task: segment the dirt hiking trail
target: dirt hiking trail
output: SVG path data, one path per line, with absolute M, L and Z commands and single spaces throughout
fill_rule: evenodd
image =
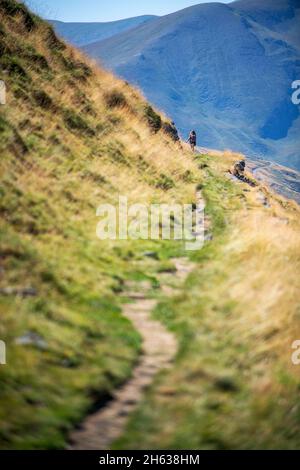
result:
M 160 322 L 150 316 L 158 301 L 154 299 L 147 298 L 147 286 L 143 285 L 140 291 L 137 283 L 136 290 L 126 293 L 126 297 L 130 298 L 133 302 L 124 305 L 123 310 L 124 316 L 129 319 L 140 334 L 143 341 L 142 355 L 138 364 L 134 370 L 131 378 L 120 388 L 114 392 L 110 401 L 97 412 L 87 417 L 80 428 L 71 433 L 69 450 L 104 450 L 109 449 L 114 441 L 121 436 L 125 428 L 129 416 L 141 401 L 145 388 L 151 384 L 157 372 L 170 367 L 176 355 L 177 349 L 177 343 L 174 335 L 165 328 Z M 167 276 L 172 276 L 183 283 L 195 265 L 185 258 L 172 259 L 177 271 Z M 177 291 L 173 288 L 168 289 L 166 285 L 162 285 L 162 292 L 173 296 Z

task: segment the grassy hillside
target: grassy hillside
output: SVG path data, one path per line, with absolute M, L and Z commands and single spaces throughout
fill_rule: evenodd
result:
M 170 257 L 185 254 L 180 242 L 120 241 L 103 242 L 96 238 L 96 207 L 103 202 L 117 203 L 119 194 L 128 196 L 130 202 L 195 202 L 195 187 L 202 184 L 215 239 L 201 251 L 191 255 L 196 267 L 180 297 L 168 301 L 163 298 L 155 314 L 178 334 L 181 349 L 175 366 L 168 375 L 159 377 L 131 422 L 126 439 L 117 444 L 121 446 L 224 447 L 299 446 L 299 368 L 290 365 L 291 342 L 300 338 L 297 281 L 299 277 L 299 210 L 297 205 L 269 195 L 265 189 L 234 184 L 224 174 L 236 156 L 230 154 L 194 157 L 176 142 L 166 118 L 152 109 L 137 91 L 87 61 L 76 51 L 60 41 L 49 26 L 14 0 L 0 1 L 0 78 L 7 84 L 7 104 L 0 108 L 1 223 L 0 274 L 0 338 L 7 344 L 7 366 L 0 366 L 0 448 L 64 448 L 68 432 L 97 403 L 103 402 L 115 387 L 127 378 L 138 359 L 141 346 L 139 335 L 122 315 L 122 292 L 127 280 L 151 280 L 154 295 L 159 295 L 158 272 L 170 269 Z M 261 191 L 266 191 L 270 207 L 265 207 L 261 200 Z M 155 252 L 156 262 L 149 263 L 145 252 Z M 253 429 L 259 429 L 256 439 Z
M 178 335 L 180 349 L 175 367 L 169 372 L 159 376 L 130 422 L 126 433 L 115 448 L 204 449 L 300 449 L 300 408 L 299 404 L 300 366 L 291 364 L 292 344 L 300 335 L 299 300 L 299 207 L 270 194 L 267 189 L 259 186 L 250 189 L 245 184 L 235 186 L 224 178 L 227 162 L 227 156 L 198 156 L 201 166 L 206 166 L 203 191 L 208 203 L 208 210 L 214 222 L 214 240 L 191 256 L 197 266 L 179 295 L 172 299 L 162 299 L 154 314 Z
M 158 243 L 124 242 L 102 242 L 96 238 L 96 208 L 103 202 L 117 203 L 119 193 L 128 196 L 131 202 L 184 200 L 194 202 L 197 166 L 161 129 L 155 134 L 158 118 L 135 90 L 104 72 L 86 63 L 79 54 L 58 40 L 48 25 L 13 1 L 0 2 L 0 21 L 1 77 L 7 84 L 7 106 L 1 106 L 0 128 L 1 138 L 1 312 L 0 336 L 7 344 L 7 366 L 1 367 L 0 414 L 0 447 L 59 447 L 63 445 L 65 433 L 72 423 L 77 422 L 96 399 L 100 400 L 128 376 L 138 356 L 140 342 L 137 334 L 121 314 L 119 293 L 123 290 L 124 280 L 152 275 L 134 267 L 133 261 L 143 259 L 143 252 L 165 250 Z M 31 345 L 16 344 L 30 335 L 35 334 L 36 338 Z

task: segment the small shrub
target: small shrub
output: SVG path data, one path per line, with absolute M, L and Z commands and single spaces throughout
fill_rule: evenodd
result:
M 92 70 L 88 65 L 83 62 L 78 62 L 76 65 L 78 70 L 81 72 L 85 79 L 92 76 Z
M 68 128 L 72 130 L 76 130 L 84 132 L 86 135 L 93 136 L 95 135 L 95 132 L 83 118 L 77 114 L 72 110 L 65 110 L 64 113 L 64 121 Z
M 2 56 L 5 54 L 10 54 L 11 52 L 11 50 L 7 43 L 7 39 L 5 31 L 1 25 L 0 26 L 0 56 Z
M 82 110 L 82 112 L 89 115 L 96 118 L 97 114 L 95 110 L 92 105 L 88 103 Z
M 186 183 L 191 183 L 195 182 L 195 177 L 191 171 L 190 170 L 186 170 L 182 176 L 182 180 Z
M 60 40 L 58 38 L 53 28 L 51 27 L 48 28 L 47 39 L 47 43 L 51 50 L 62 51 L 66 49 L 66 45 Z
M 199 165 L 199 169 L 203 170 L 204 169 L 209 168 L 208 164 L 206 163 L 202 163 Z
M 122 153 L 120 149 L 111 147 L 109 151 L 109 154 L 113 161 L 117 163 L 122 164 L 126 166 L 130 166 L 130 165 L 124 154 Z
M 50 144 L 56 145 L 60 145 L 61 143 L 61 141 L 57 135 L 54 134 L 50 136 L 49 141 L 52 143 Z
M 176 142 L 180 140 L 179 138 L 178 131 L 173 122 L 169 123 L 170 122 L 164 122 L 162 125 L 163 130 L 166 134 L 170 136 L 173 141 Z
M 123 107 L 127 105 L 127 101 L 123 93 L 117 90 L 115 90 L 105 93 L 104 98 L 107 107 L 110 108 Z
M 76 91 L 73 97 L 72 102 L 75 108 L 83 110 L 82 111 L 82 113 L 90 114 L 92 116 L 96 118 L 97 114 L 91 102 L 84 93 L 80 90 L 76 90 Z
M 114 126 L 117 126 L 121 124 L 122 123 L 122 119 L 121 117 L 114 114 L 109 114 L 107 117 L 107 121 Z
M 33 49 L 27 49 L 29 50 L 25 51 L 24 56 L 34 65 L 35 65 L 41 69 L 43 69 L 47 70 L 50 68 L 47 60 L 43 55 L 38 53 Z
M 24 141 L 19 133 L 14 129 L 13 134 L 13 138 L 9 146 L 10 150 L 15 154 L 20 157 L 23 157 L 28 151 L 28 147 Z
M 79 62 L 73 61 L 69 59 L 64 58 L 63 62 L 67 70 L 71 72 L 73 78 L 84 81 L 88 78 L 92 76 L 92 70 L 88 65 L 83 62 Z
M 156 187 L 161 189 L 166 190 L 172 189 L 175 185 L 174 181 L 169 177 L 163 174 L 161 174 L 157 182 L 156 183 Z
M 1 116 L 0 117 L 0 133 L 2 133 L 7 130 L 7 129 L 9 126 L 5 119 Z
M 53 102 L 51 98 L 47 93 L 42 90 L 35 90 L 33 93 L 34 101 L 35 99 L 36 104 L 42 108 L 47 109 L 51 109 L 53 106 Z
M 161 118 L 153 109 L 150 105 L 147 105 L 145 108 L 145 116 L 148 123 L 151 129 L 156 133 L 160 130 L 162 126 L 162 122 Z
M 96 125 L 96 131 L 98 134 L 102 134 L 108 131 L 109 127 L 104 123 L 101 122 Z
M 13 56 L 7 55 L 4 56 L 0 58 L 0 63 L 3 69 L 8 71 L 8 72 L 11 76 L 15 75 L 24 80 L 30 80 L 30 78 L 24 69 L 19 59 Z
M 3 54 L 10 54 L 11 52 L 11 51 L 9 47 L 5 41 L 0 38 L 0 57 L 3 56 L 5 55 Z
M 86 170 L 81 174 L 81 178 L 84 179 L 89 179 L 98 184 L 104 185 L 110 185 L 108 181 L 107 181 L 105 177 L 97 173 Z
M 52 284 L 57 290 L 58 292 L 62 294 L 66 294 L 67 290 L 64 286 L 60 281 L 55 273 L 54 273 L 50 268 L 45 270 L 41 271 L 40 275 L 41 279 L 44 283 Z
M 149 169 L 150 167 L 149 163 L 144 159 L 142 155 L 139 155 L 138 157 L 137 166 L 140 170 L 145 171 Z

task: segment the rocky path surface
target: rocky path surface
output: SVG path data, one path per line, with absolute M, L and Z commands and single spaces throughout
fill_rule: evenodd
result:
M 171 366 L 177 351 L 176 337 L 166 329 L 162 324 L 151 317 L 151 313 L 158 301 L 147 297 L 147 286 L 143 285 L 139 291 L 137 285 L 135 290 L 127 293 L 126 297 L 130 298 L 132 302 L 124 305 L 123 313 L 133 324 L 142 337 L 143 343 L 143 352 L 139 363 L 133 372 L 132 376 L 120 389 L 116 390 L 109 402 L 97 412 L 86 418 L 81 427 L 70 435 L 70 450 L 105 450 L 110 448 L 114 440 L 121 436 L 127 423 L 128 417 L 137 406 L 141 399 L 145 388 L 151 384 L 157 372 Z M 168 274 L 181 284 L 193 269 L 193 264 L 186 258 L 172 259 L 177 270 L 172 274 Z M 176 288 L 167 289 L 167 285 L 162 284 L 162 290 L 172 296 L 176 293 Z

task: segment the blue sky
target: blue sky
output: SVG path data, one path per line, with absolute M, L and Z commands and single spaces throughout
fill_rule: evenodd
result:
M 49 19 L 55 19 L 65 21 L 88 22 L 97 21 L 101 22 L 110 21 L 147 14 L 164 15 L 181 9 L 193 5 L 201 3 L 207 3 L 209 0 L 128 0 L 25 0 L 25 3 L 42 16 Z M 230 3 L 232 0 L 221 0 L 221 3 Z

